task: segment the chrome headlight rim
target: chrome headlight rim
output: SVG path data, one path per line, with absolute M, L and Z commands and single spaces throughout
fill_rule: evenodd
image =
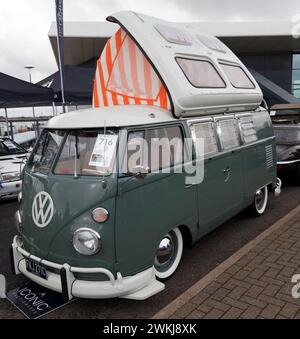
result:
M 86 227 L 82 227 L 74 231 L 72 241 L 74 249 L 80 254 L 86 256 L 91 256 L 96 254 L 101 250 L 102 246 L 102 242 L 100 234 L 96 231 L 90 228 Z M 77 234 L 82 232 L 88 232 L 92 234 L 94 236 L 98 243 L 98 245 L 95 251 L 88 253 L 83 253 L 76 245 L 75 238 Z M 85 247 L 88 252 L 90 250 L 86 247 Z

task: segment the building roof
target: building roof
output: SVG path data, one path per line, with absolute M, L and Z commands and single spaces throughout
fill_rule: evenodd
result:
M 177 121 L 170 112 L 154 106 L 141 105 L 137 106 L 126 106 L 122 105 L 120 106 L 106 107 L 93 109 L 93 108 L 62 114 L 51 119 L 47 122 L 46 127 L 56 129 L 75 129 L 90 128 L 113 127 L 135 126 L 140 125 L 158 123 L 172 121 Z
M 220 38 L 224 43 L 236 53 L 251 53 L 269 51 L 267 52 L 291 51 L 300 50 L 300 38 L 296 39 L 292 36 L 293 29 L 295 24 L 291 21 L 280 21 L 271 20 L 267 21 L 204 21 L 190 24 L 194 26 L 204 34 L 213 35 Z M 107 39 L 113 35 L 118 28 L 118 25 L 108 22 L 64 22 L 65 49 L 65 63 L 68 65 L 79 65 L 91 59 L 99 57 Z M 56 24 L 53 22 L 50 28 L 49 38 L 57 61 L 58 59 L 56 37 Z M 182 25 L 187 25 L 183 22 Z

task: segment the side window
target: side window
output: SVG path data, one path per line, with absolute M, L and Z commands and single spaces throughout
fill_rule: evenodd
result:
M 194 142 L 199 138 L 203 138 L 204 140 L 204 155 L 210 155 L 215 153 L 218 152 L 218 146 L 215 134 L 214 127 L 214 123 L 212 122 L 204 122 L 202 123 L 195 123 L 190 126 L 192 138 Z M 201 154 L 197 154 L 197 156 L 202 156 Z
M 224 88 L 227 86 L 215 68 L 209 61 L 192 59 L 182 58 L 177 57 L 176 60 L 181 69 L 188 80 L 194 87 L 201 88 Z
M 246 144 L 257 141 L 258 139 L 257 134 L 253 120 L 252 116 L 246 116 L 244 117 L 240 117 L 239 119 L 241 132 L 241 136 L 243 140 L 244 143 Z
M 154 129 L 150 129 L 146 132 L 147 134 L 148 154 L 148 166 L 151 171 L 156 171 L 162 169 L 171 167 L 175 165 L 181 164 L 187 160 L 187 153 L 184 145 L 184 141 L 182 131 L 179 126 L 174 126 L 168 127 Z
M 221 120 L 217 121 L 217 129 L 220 141 L 221 146 L 223 150 L 227 150 L 239 146 L 239 138 L 237 129 L 235 119 L 228 119 L 224 120 Z
M 246 89 L 254 89 L 255 87 L 253 83 L 242 68 L 239 66 L 235 65 L 223 64 L 222 63 L 220 64 L 233 87 L 237 88 Z

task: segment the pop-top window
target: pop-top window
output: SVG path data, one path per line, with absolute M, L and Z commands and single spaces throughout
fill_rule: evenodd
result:
M 217 128 L 220 141 L 223 150 L 226 150 L 234 148 L 239 146 L 239 138 L 237 129 L 236 124 L 234 119 L 229 119 L 227 120 L 219 120 L 217 123 Z
M 241 130 L 242 140 L 243 138 L 244 143 L 248 144 L 249 143 L 254 142 L 258 139 L 255 127 L 252 116 L 244 116 L 246 117 L 241 117 L 239 118 Z
M 189 46 L 193 44 L 191 40 L 187 34 L 181 30 L 175 27 L 169 26 L 168 25 L 156 24 L 154 27 L 166 41 L 176 44 L 185 45 Z
M 235 88 L 248 89 L 253 89 L 256 87 L 253 83 L 242 68 L 239 66 L 220 63 L 220 64 L 229 80 L 231 83 Z
M 209 61 L 184 58 L 177 57 L 176 60 L 181 69 L 188 80 L 194 87 L 201 88 L 224 88 L 226 87 L 225 83 L 213 65 Z
M 206 122 L 204 123 L 195 123 L 190 126 L 191 130 L 192 138 L 194 142 L 201 137 L 204 141 L 204 155 L 210 155 L 215 153 L 218 152 L 218 147 L 214 129 L 214 125 L 213 122 Z M 201 156 L 201 154 L 197 154 L 197 156 Z

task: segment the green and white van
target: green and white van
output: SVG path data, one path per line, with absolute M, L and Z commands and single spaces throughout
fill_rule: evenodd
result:
M 60 115 L 50 120 L 41 135 L 25 167 L 23 174 L 22 199 L 16 217 L 18 233 L 12 243 L 12 260 L 15 273 L 21 273 L 36 283 L 63 294 L 67 300 L 74 297 L 91 298 L 104 298 L 119 297 L 142 300 L 164 289 L 164 280 L 170 278 L 180 264 L 185 242 L 191 244 L 244 209 L 249 207 L 255 215 L 262 215 L 267 207 L 269 187 L 279 193 L 281 187 L 276 178 L 276 158 L 275 139 L 269 114 L 260 105 L 262 98 L 261 90 L 249 72 L 234 54 L 216 38 L 202 35 L 195 24 L 174 24 L 132 12 L 121 12 L 107 18 L 121 26 L 116 46 L 111 40 L 98 64 L 94 90 L 94 108 Z M 115 58 L 111 66 L 109 58 L 114 50 L 122 58 L 122 46 L 127 43 L 129 54 L 133 44 L 138 51 L 128 62 L 139 64 L 139 52 L 143 58 L 144 76 L 162 87 L 156 86 L 160 94 L 164 89 L 168 97 L 155 96 L 155 83 L 146 83 L 144 96 L 140 96 L 134 85 L 128 86 L 131 77 L 142 77 L 140 72 L 126 72 L 126 53 L 123 54 L 124 60 Z M 117 70 L 107 83 L 102 79 L 105 72 Z M 160 143 L 163 138 L 172 151 L 164 153 Z M 150 79 L 145 72 L 150 69 Z M 120 86 L 122 81 L 128 85 Z

